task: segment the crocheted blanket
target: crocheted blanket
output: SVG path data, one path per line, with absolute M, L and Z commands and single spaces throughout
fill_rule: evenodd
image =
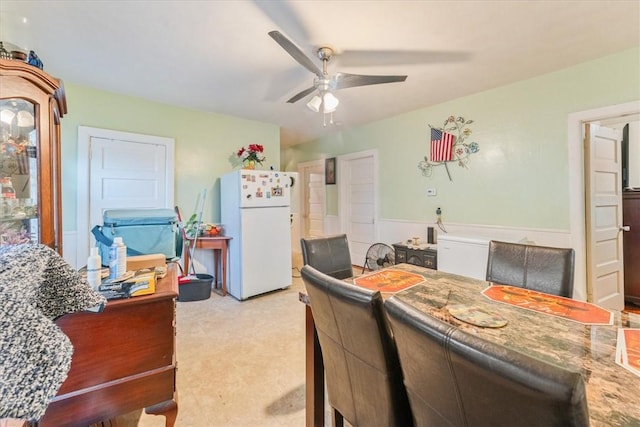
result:
M 103 296 L 92 289 L 73 267 L 51 248 L 40 244 L 0 246 L 0 418 L 16 418 L 33 421 L 42 417 L 51 399 L 55 396 L 66 377 L 70 368 L 73 349 L 71 342 L 53 321 L 64 314 L 87 310 L 100 311 L 106 302 Z

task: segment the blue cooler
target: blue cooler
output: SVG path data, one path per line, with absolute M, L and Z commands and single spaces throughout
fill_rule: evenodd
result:
M 179 259 L 182 251 L 182 237 L 179 229 L 177 213 L 171 209 L 114 209 L 105 211 L 103 215 L 103 226 L 96 226 L 92 229 L 92 233 L 96 239 L 96 244 L 99 249 L 103 265 L 107 265 L 109 258 L 109 249 L 115 236 L 121 237 L 127 247 L 127 255 L 130 256 L 163 253 L 168 261 Z

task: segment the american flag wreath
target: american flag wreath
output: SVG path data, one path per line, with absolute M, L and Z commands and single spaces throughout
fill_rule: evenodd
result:
M 452 180 L 448 167 L 448 162 L 457 162 L 460 167 L 468 168 L 469 156 L 479 151 L 479 144 L 475 142 L 466 143 L 466 139 L 471 135 L 472 131 L 468 126 L 473 123 L 473 120 L 466 120 L 462 117 L 456 117 L 452 115 L 445 120 L 441 128 L 437 128 L 429 125 L 431 131 L 430 138 L 429 152 L 418 164 L 418 168 L 421 172 L 423 176 L 430 177 L 435 166 L 444 165 L 450 181 Z

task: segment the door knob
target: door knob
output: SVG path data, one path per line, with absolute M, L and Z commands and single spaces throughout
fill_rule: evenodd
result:
M 630 231 L 630 226 L 621 226 L 618 228 L 622 231 L 623 231 L 627 232 Z

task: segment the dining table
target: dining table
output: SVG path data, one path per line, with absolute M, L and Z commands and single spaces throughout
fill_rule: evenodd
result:
M 408 264 L 398 264 L 347 280 L 359 286 L 380 290 L 385 298 L 398 298 L 422 312 L 440 319 L 478 337 L 568 370 L 581 373 L 584 378 L 591 426 L 640 426 L 640 375 L 616 362 L 619 328 L 640 328 L 640 315 L 623 311 L 608 310 L 586 302 L 544 294 Z M 306 426 L 324 426 L 325 398 L 324 375 L 321 350 L 307 294 L 301 291 L 300 300 L 306 304 Z

